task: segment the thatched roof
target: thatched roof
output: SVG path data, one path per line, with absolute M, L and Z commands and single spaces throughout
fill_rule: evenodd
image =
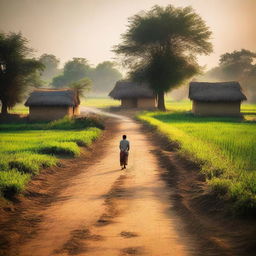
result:
M 145 84 L 141 84 L 129 81 L 118 81 L 113 89 L 109 94 L 109 96 L 115 99 L 119 99 L 138 98 L 150 98 L 154 97 L 154 93 L 153 92 L 149 87 L 149 86 Z
M 63 89 L 59 90 L 49 89 L 37 89 L 32 92 L 25 103 L 25 106 L 76 106 L 80 104 L 79 98 L 77 94 L 74 90 L 70 89 Z
M 189 88 L 189 97 L 191 100 L 213 102 L 219 101 L 220 102 L 227 102 L 242 101 L 247 99 L 245 95 L 242 92 L 240 84 L 237 82 L 218 82 L 214 83 L 200 82 L 191 82 Z

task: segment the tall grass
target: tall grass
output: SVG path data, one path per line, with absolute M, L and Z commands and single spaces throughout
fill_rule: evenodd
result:
M 234 205 L 241 210 L 256 210 L 256 128 L 254 122 L 245 122 L 240 119 L 232 118 L 216 118 L 196 117 L 189 113 L 175 112 L 173 113 L 148 113 L 140 115 L 139 118 L 153 126 L 158 130 L 163 133 L 171 140 L 177 141 L 181 147 L 180 151 L 184 154 L 188 155 L 195 161 L 199 162 L 202 166 L 202 171 L 206 176 L 213 191 L 234 201 Z
M 60 120 L 48 123 L 28 124 L 10 124 L 0 125 L 0 193 L 5 194 L 9 186 L 10 191 L 15 191 L 14 186 L 17 186 L 16 191 L 18 192 L 23 189 L 26 183 L 32 175 L 38 174 L 41 168 L 52 166 L 57 164 L 59 160 L 58 159 L 64 155 L 72 157 L 76 157 L 80 154 L 80 150 L 79 146 L 88 146 L 100 135 L 101 131 L 99 128 L 91 127 L 91 125 L 102 126 L 101 122 L 97 120 L 85 118 L 76 119 L 74 120 L 65 118 Z

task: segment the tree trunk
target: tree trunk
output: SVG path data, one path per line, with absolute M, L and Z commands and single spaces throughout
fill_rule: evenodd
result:
M 2 105 L 1 112 L 2 115 L 7 115 L 8 113 L 8 107 L 6 103 L 2 101 Z
M 164 97 L 164 92 L 159 92 L 157 96 L 158 96 L 157 99 L 158 97 L 157 105 L 158 109 L 162 111 L 166 111 Z

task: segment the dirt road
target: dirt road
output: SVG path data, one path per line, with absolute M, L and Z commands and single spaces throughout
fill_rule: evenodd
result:
M 96 143 L 95 155 L 89 163 L 76 160 L 64 167 L 74 175 L 65 179 L 61 177 L 56 188 L 56 195 L 52 194 L 55 198 L 42 208 L 27 209 L 24 206 L 19 218 L 25 219 L 26 211 L 30 212 L 31 225 L 29 233 L 23 240 L 21 234 L 13 235 L 13 239 L 19 241 L 13 246 L 10 242 L 9 255 L 26 256 L 88 255 L 93 256 L 148 255 L 157 256 L 214 255 L 231 255 L 229 249 L 224 240 L 213 237 L 225 250 L 220 252 L 207 239 L 207 235 L 203 238 L 208 244 L 208 252 L 202 250 L 202 238 L 193 234 L 193 225 L 190 233 L 186 232 L 186 228 L 176 209 L 177 204 L 170 198 L 175 198 L 174 192 L 163 178 L 165 172 L 162 168 L 156 155 L 159 146 L 152 143 L 152 138 L 141 130 L 141 125 L 130 119 L 120 116 L 112 116 L 112 120 L 108 125 L 107 139 Z M 124 171 L 120 170 L 118 145 L 122 134 L 127 134 L 131 144 L 128 169 Z M 21 224 L 9 226 L 14 230 Z M 196 225 L 195 234 L 197 229 L 204 229 Z M 24 225 L 28 226 L 28 220 Z
M 96 163 L 70 180 L 66 187 L 59 196 L 60 200 L 52 204 L 42 213 L 43 220 L 38 227 L 38 231 L 36 235 L 27 241 L 19 248 L 18 255 L 27 256 L 66 255 L 107 255 L 111 256 L 118 255 L 134 255 L 138 254 L 155 255 L 188 255 L 186 245 L 190 243 L 178 233 L 176 219 L 170 210 L 170 204 L 168 197 L 170 192 L 159 178 L 159 167 L 155 156 L 151 152 L 154 148 L 147 137 L 141 132 L 138 124 L 127 118 L 120 118 L 115 120 L 118 122 L 118 129 L 106 145 L 102 145 L 107 152 L 104 156 L 98 155 Z M 120 170 L 118 159 L 118 145 L 122 134 L 127 134 L 131 144 L 128 169 L 124 171 Z

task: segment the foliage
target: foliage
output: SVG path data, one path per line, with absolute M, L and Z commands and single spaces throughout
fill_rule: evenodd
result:
M 30 85 L 36 86 L 42 84 L 39 80 L 39 75 L 38 71 L 43 70 L 43 65 L 38 61 L 34 59 L 28 58 L 28 56 L 32 50 L 27 47 L 27 40 L 19 33 L 10 33 L 8 34 L 0 33 L 0 85 L 1 83 L 0 92 L 0 100 L 2 103 L 2 114 L 7 114 L 7 110 L 22 100 L 22 95 L 26 88 Z
M 103 93 L 101 92 L 109 93 L 110 91 L 118 80 L 122 79 L 122 74 L 115 68 L 115 64 L 113 62 L 107 61 L 103 61 L 105 62 L 100 63 L 95 67 L 97 68 L 93 68 L 88 76 L 92 81 L 93 83 L 93 92 L 96 93 Z
M 167 136 L 171 140 L 177 141 L 180 145 L 180 149 L 181 153 L 188 155 L 195 161 L 201 164 L 203 173 L 208 177 L 208 181 L 213 191 L 222 197 L 228 198 L 234 201 L 234 208 L 242 210 L 256 210 L 256 163 L 256 144 L 253 142 L 256 140 L 255 129 L 255 123 L 251 122 L 245 122 L 240 119 L 232 118 L 224 118 L 196 117 L 191 114 L 178 112 L 172 113 L 147 113 L 139 116 L 139 118 L 153 126 L 159 131 Z M 250 205 L 246 204 L 250 201 Z
M 142 12 L 130 18 L 129 21 L 128 30 L 122 36 L 122 43 L 116 46 L 114 51 L 124 58 L 124 65 L 128 66 L 132 78 L 136 80 L 148 82 L 156 94 L 158 101 L 158 107 L 165 111 L 164 98 L 164 93 L 168 92 L 171 88 L 178 86 L 195 74 L 199 72 L 199 67 L 196 61 L 196 54 L 209 54 L 212 50 L 212 46 L 209 40 L 211 33 L 199 15 L 195 13 L 191 7 L 181 8 L 176 8 L 170 5 L 165 8 L 158 6 L 154 6 L 149 12 Z
M 57 88 L 65 87 L 67 85 L 71 83 L 87 77 L 89 73 L 91 68 L 90 67 L 87 60 L 83 58 L 73 58 L 72 60 L 65 63 L 64 67 L 63 74 L 60 75 L 53 78 L 52 85 Z
M 95 68 L 89 65 L 86 59 L 80 58 L 73 58 L 73 60 L 66 63 L 64 67 L 63 74 L 60 75 L 53 78 L 52 85 L 57 88 L 68 86 L 68 84 L 82 80 L 86 78 L 92 80 L 93 90 L 94 93 L 108 93 L 113 87 L 116 81 L 120 80 L 122 77 L 121 73 L 115 68 L 115 62 L 105 61 L 98 64 Z
M 60 62 L 55 55 L 51 54 L 42 54 L 39 59 L 40 62 L 45 66 L 44 70 L 41 75 L 42 79 L 48 81 L 50 81 L 53 77 L 57 76 L 60 71 L 58 68 L 59 62 Z
M 66 86 L 73 89 L 78 92 L 79 97 L 85 97 L 87 91 L 88 92 L 91 88 L 91 84 L 92 86 L 91 80 L 88 79 L 88 78 L 85 78 L 81 79 L 77 81 L 71 83 Z
M 101 131 L 100 129 L 90 126 L 96 124 L 96 120 L 95 122 L 89 118 L 84 118 L 76 120 L 65 118 L 63 119 L 49 123 L 25 124 L 6 124 L 0 125 L 0 191 L 4 196 L 7 191 L 18 192 L 22 190 L 32 175 L 38 174 L 41 168 L 52 166 L 58 163 L 58 158 L 62 155 L 71 156 L 71 157 L 80 155 L 80 150 L 78 146 L 88 146 L 100 135 Z
M 254 102 L 256 101 L 256 66 L 255 62 L 256 58 L 256 53 L 243 49 L 239 51 L 234 51 L 230 53 L 226 53 L 220 56 L 219 65 L 206 73 L 202 78 L 205 80 L 210 80 L 223 81 L 231 80 L 231 81 L 235 80 L 240 82 L 247 96 L 249 101 Z

